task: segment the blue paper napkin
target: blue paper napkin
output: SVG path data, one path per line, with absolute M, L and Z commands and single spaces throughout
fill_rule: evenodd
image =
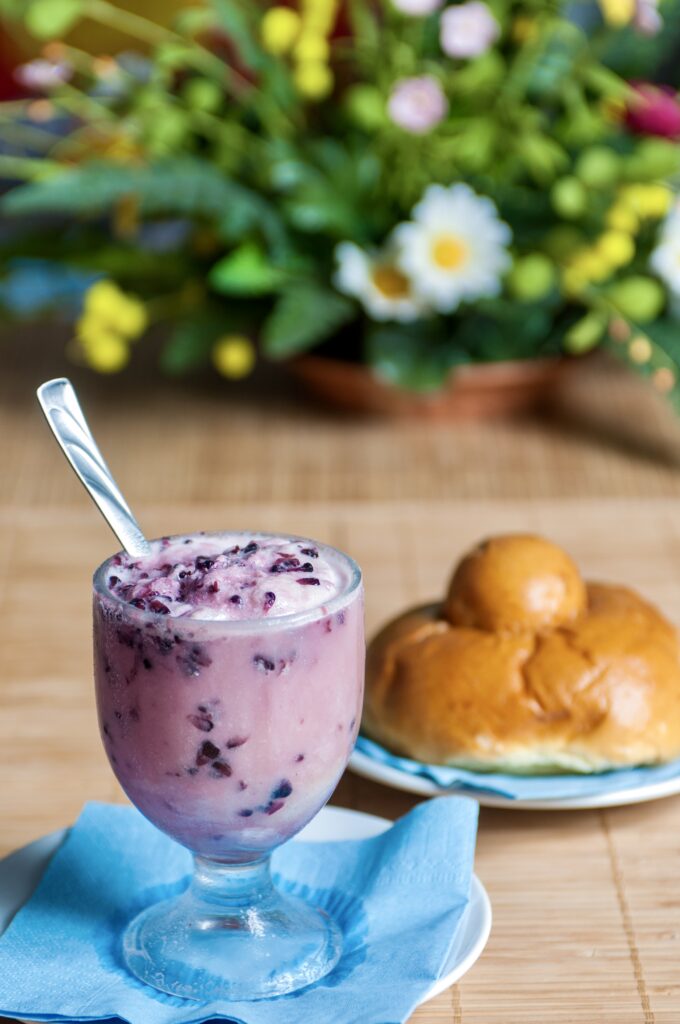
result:
M 554 800 L 591 797 L 661 782 L 680 777 L 680 760 L 657 766 L 624 769 L 588 775 L 572 774 L 521 776 L 497 772 L 482 773 L 439 765 L 427 764 L 393 754 L 385 748 L 364 736 L 360 736 L 355 747 L 373 760 L 411 775 L 428 779 L 444 789 L 498 796 L 513 800 Z
M 137 981 L 123 966 L 120 954 L 121 933 L 128 921 L 143 907 L 185 888 L 191 868 L 191 855 L 154 828 L 134 808 L 89 803 L 49 865 L 33 897 L 17 915 L 0 941 L 0 1013 L 44 1021 L 123 1019 L 131 1024 L 181 1024 L 223 1018 L 245 1024 L 392 1024 L 405 1021 L 442 972 L 470 893 L 478 807 L 468 799 L 445 797 L 418 806 L 384 834 L 369 840 L 320 843 L 289 843 L 274 854 L 274 870 L 281 887 L 329 910 L 344 931 L 344 954 L 333 972 L 313 987 L 288 996 L 256 1003 L 198 1003 L 161 994 Z

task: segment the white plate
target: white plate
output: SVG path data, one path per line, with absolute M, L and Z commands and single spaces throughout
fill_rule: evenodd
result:
M 394 788 L 426 796 L 439 796 L 458 792 L 475 800 L 482 806 L 523 810 L 559 810 L 605 808 L 652 801 L 680 793 L 680 776 L 660 782 L 654 782 L 616 791 L 574 798 L 536 800 L 507 798 L 502 796 L 460 789 L 440 787 L 432 780 L 405 772 L 397 768 L 377 762 L 361 751 L 355 750 L 350 759 L 349 766 L 358 775 Z
M 51 857 L 67 834 L 67 830 L 62 830 L 43 837 L 13 853 L 0 862 L 0 935 L 4 932 L 14 915 L 32 895 Z M 489 898 L 480 880 L 474 874 L 472 881 L 470 901 L 458 926 L 448 961 L 441 976 L 422 999 L 423 1003 L 439 994 L 455 983 L 472 967 L 483 951 L 490 933 L 492 917 Z M 299 835 L 300 840 L 317 841 L 352 840 L 371 838 L 387 830 L 393 823 L 386 819 L 348 809 L 326 806 Z

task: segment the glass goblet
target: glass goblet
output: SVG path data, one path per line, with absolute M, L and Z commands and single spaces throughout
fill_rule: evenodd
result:
M 270 875 L 270 852 L 300 831 L 327 801 L 347 764 L 359 726 L 363 694 L 364 662 L 363 597 L 360 569 L 348 556 L 327 546 L 308 541 L 338 568 L 344 585 L 323 605 L 291 614 L 239 621 L 175 617 L 135 607 L 114 594 L 109 583 L 121 555 L 105 561 L 94 576 L 94 644 L 96 693 L 101 734 L 112 768 L 128 797 L 150 822 L 194 854 L 194 871 L 188 888 L 179 896 L 148 907 L 129 924 L 123 942 L 125 962 L 134 975 L 155 988 L 184 998 L 250 1000 L 285 994 L 316 982 L 333 968 L 341 953 L 340 930 L 326 913 L 276 889 Z M 220 537 L 195 534 L 193 543 Z M 245 544 L 258 535 L 242 534 Z

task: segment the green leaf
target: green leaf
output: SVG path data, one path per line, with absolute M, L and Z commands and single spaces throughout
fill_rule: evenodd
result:
M 26 8 L 26 0 L 0 0 L 0 15 L 10 19 L 19 19 L 25 16 Z
M 652 342 L 656 346 L 674 363 L 676 368 L 680 366 L 680 329 L 677 320 L 667 317 L 663 317 L 651 324 L 645 324 L 642 328 L 642 333 L 648 337 Z
M 285 273 L 271 264 L 263 250 L 258 246 L 251 243 L 246 243 L 214 264 L 209 276 L 210 283 L 215 290 L 224 294 L 238 296 L 252 296 L 269 294 L 278 290 L 288 277 Z
M 329 233 L 337 238 L 356 237 L 361 235 L 361 224 L 357 209 L 341 194 L 335 191 L 328 182 L 318 179 L 299 190 L 295 198 L 286 202 L 286 209 L 292 224 L 299 231 L 315 234 L 320 232 Z
M 177 375 L 199 369 L 208 364 L 212 347 L 219 334 L 219 324 L 211 318 L 210 320 L 194 320 L 177 323 L 161 354 L 160 361 L 161 369 L 167 373 Z
M 518 150 L 529 171 L 536 181 L 542 184 L 548 184 L 552 182 L 560 171 L 568 165 L 569 159 L 567 154 L 559 144 L 547 136 L 539 133 L 531 133 L 524 136 L 518 144 Z
M 243 6 L 236 0 L 210 0 L 221 27 L 233 43 L 238 53 L 240 61 L 248 67 L 255 69 L 260 69 L 267 58 L 255 41 L 255 23 L 250 9 Z
M 84 10 L 84 0 L 33 0 L 25 15 L 24 21 L 27 28 L 32 34 L 42 39 L 50 39 L 67 33 L 80 18 Z
M 282 252 L 288 248 L 284 226 L 275 208 L 257 193 L 229 179 L 216 167 L 195 157 L 178 157 L 158 161 L 145 166 L 125 165 L 94 161 L 53 176 L 46 180 L 15 187 L 0 202 L 0 209 L 11 216 L 46 213 L 81 214 L 97 216 L 111 209 L 123 197 L 135 197 L 141 216 L 172 214 L 210 222 L 225 240 L 235 242 L 254 230 L 259 230 L 275 251 Z
M 465 351 L 454 344 L 445 342 L 434 323 L 424 321 L 407 325 L 393 324 L 375 329 L 367 336 L 366 351 L 368 361 L 378 376 L 394 386 L 419 392 L 432 392 L 442 387 L 454 365 L 468 361 Z
M 331 291 L 311 282 L 305 282 L 289 287 L 281 297 L 264 325 L 263 338 L 263 349 L 270 357 L 282 359 L 306 350 L 330 336 L 356 316 L 356 309 L 354 304 Z
M 626 100 L 630 98 L 633 88 L 622 78 L 617 74 L 602 65 L 594 65 L 585 70 L 584 77 L 587 84 L 596 92 L 602 96 L 614 99 Z
M 186 7 L 178 12 L 174 24 L 178 32 L 189 36 L 193 36 L 209 30 L 215 26 L 215 15 L 213 11 L 203 7 Z
M 570 328 L 564 336 L 564 347 L 571 355 L 582 355 L 591 350 L 598 345 L 606 330 L 608 317 L 606 312 L 592 310 L 574 324 Z

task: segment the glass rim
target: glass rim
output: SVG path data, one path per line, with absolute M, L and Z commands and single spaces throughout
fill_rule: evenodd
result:
M 199 630 L 218 633 L 272 631 L 300 626 L 322 619 L 346 607 L 361 585 L 363 576 L 360 567 L 350 555 L 331 545 L 308 537 L 280 532 L 229 530 L 215 530 L 193 534 L 188 532 L 168 536 L 170 540 L 188 537 L 214 538 L 226 535 L 253 539 L 262 538 L 275 538 L 310 544 L 339 558 L 349 570 L 349 578 L 345 587 L 328 601 L 303 610 L 266 618 L 218 619 L 182 616 L 162 615 L 152 611 L 140 609 L 110 591 L 105 576 L 110 572 L 113 559 L 126 552 L 121 550 L 112 554 L 98 566 L 93 575 L 93 589 L 96 596 L 121 609 L 129 620 L 171 629 L 194 627 Z M 156 538 L 148 542 L 152 545 L 160 542 L 163 538 Z

